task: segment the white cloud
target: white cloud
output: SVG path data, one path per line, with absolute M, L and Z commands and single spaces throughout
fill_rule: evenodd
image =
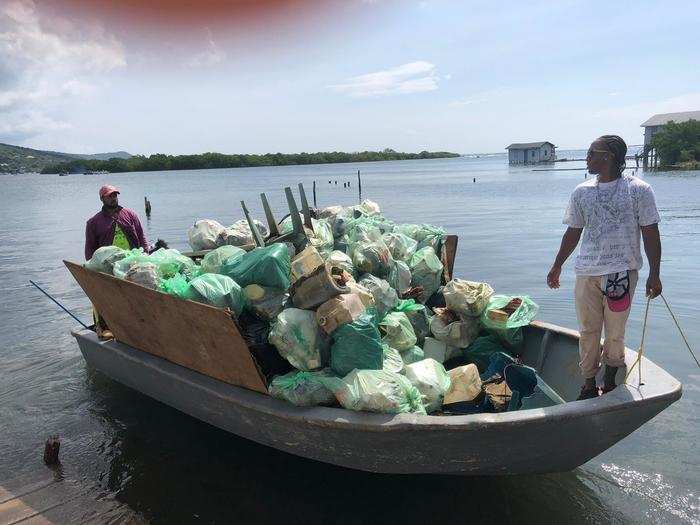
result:
M 64 129 L 66 125 L 53 118 L 49 106 L 60 105 L 63 100 L 74 97 L 82 97 L 96 90 L 98 85 L 86 80 L 95 75 L 100 81 L 106 73 L 126 66 L 125 52 L 122 45 L 115 37 L 105 33 L 101 27 L 90 24 L 76 25 L 65 19 L 44 19 L 40 11 L 32 0 L 14 0 L 0 5 L 0 120 L 0 138 L 15 137 L 27 138 L 45 131 Z M 61 33 L 56 31 L 56 27 L 62 27 Z
M 424 61 L 415 61 L 389 69 L 362 75 L 350 78 L 346 83 L 331 85 L 328 88 L 340 93 L 346 94 L 353 97 L 372 97 L 390 95 L 415 93 L 433 91 L 438 89 L 438 77 L 435 64 Z
M 222 62 L 226 59 L 226 55 L 224 51 L 220 49 L 213 39 L 213 35 L 210 29 L 207 27 L 207 49 L 191 58 L 187 63 L 188 66 L 196 68 L 201 67 L 210 67 L 218 64 Z
M 5 140 L 22 141 L 33 136 L 48 132 L 63 130 L 67 129 L 71 127 L 68 123 L 56 120 L 40 111 L 30 110 L 21 110 L 5 116 L 0 123 L 0 136 Z

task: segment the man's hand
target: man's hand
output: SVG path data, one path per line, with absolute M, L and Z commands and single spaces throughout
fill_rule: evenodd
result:
M 659 276 L 654 276 L 650 275 L 647 280 L 646 285 L 646 296 L 652 299 L 658 296 L 662 293 L 662 284 Z
M 547 276 L 547 283 L 550 288 L 554 289 L 558 289 L 560 286 L 559 278 L 561 273 L 561 266 L 557 266 L 555 263 L 550 270 Z

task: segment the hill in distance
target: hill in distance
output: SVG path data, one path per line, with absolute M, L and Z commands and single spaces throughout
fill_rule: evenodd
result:
M 0 143 L 0 173 L 8 173 L 41 172 L 41 170 L 50 165 L 63 162 L 67 162 L 78 159 L 89 160 L 107 160 L 111 158 L 129 159 L 132 155 L 127 152 L 122 151 L 92 154 L 79 154 L 40 150 L 7 144 Z

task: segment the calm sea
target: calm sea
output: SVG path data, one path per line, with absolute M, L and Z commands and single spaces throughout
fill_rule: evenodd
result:
M 128 389 L 87 368 L 69 331 L 77 324 L 27 283 L 35 279 L 87 322 L 90 316 L 88 301 L 62 264 L 63 259 L 82 261 L 85 220 L 99 209 L 97 189 L 107 181 L 121 188 L 121 203 L 142 213 L 144 195 L 153 203 L 152 219 L 143 221 L 149 238 L 163 237 L 175 248 L 186 249 L 186 229 L 198 218 L 215 218 L 226 225 L 242 217 L 240 201 L 244 199 L 255 216 L 262 217 L 258 194 L 264 191 L 281 218 L 285 208 L 283 188 L 303 181 L 311 199 L 311 183 L 316 180 L 318 206 L 357 203 L 356 170 L 362 170 L 363 196 L 379 202 L 385 215 L 399 222 L 433 222 L 460 236 L 455 275 L 490 282 L 498 292 L 528 293 L 540 304 L 540 319 L 575 328 L 572 265 L 566 266 L 560 291 L 548 290 L 544 280 L 564 229 L 561 220 L 570 191 L 584 179 L 584 171 L 533 171 L 529 168 L 509 168 L 503 155 L 474 158 L 268 168 L 138 173 L 89 176 L 22 175 L 0 177 L 0 275 L 3 291 L 0 301 L 0 482 L 41 469 L 42 443 L 50 433 L 61 434 L 64 474 L 93 486 L 95 499 L 107 492 L 152 522 L 228 523 L 232 521 L 374 523 L 378 521 L 470 522 L 475 519 L 498 522 L 621 523 L 700 523 L 700 463 L 698 452 L 700 376 L 661 302 L 652 305 L 646 354 L 685 384 L 682 399 L 621 442 L 574 472 L 490 479 L 433 476 L 399 477 L 355 472 L 297 458 L 220 431 Z M 700 282 L 697 278 L 700 258 L 700 179 L 695 172 L 645 174 L 655 190 L 662 221 L 664 291 L 695 349 L 700 349 Z M 640 338 L 643 293 L 636 296 L 628 330 L 628 346 L 637 347 Z M 583 152 L 559 152 L 560 156 L 583 156 Z M 582 167 L 582 162 L 572 162 L 562 167 Z

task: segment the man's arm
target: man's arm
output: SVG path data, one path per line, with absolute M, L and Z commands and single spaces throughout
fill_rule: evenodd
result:
M 86 261 L 90 259 L 94 253 L 97 247 L 94 232 L 91 221 L 87 221 L 86 225 L 85 236 L 85 259 Z
M 547 283 L 550 288 L 559 288 L 560 286 L 559 280 L 561 272 L 561 269 L 564 263 L 575 249 L 580 239 L 583 228 L 568 227 L 563 236 L 560 247 L 554 262 L 547 276 Z
M 646 285 L 646 295 L 653 299 L 662 293 L 662 284 L 660 278 L 660 265 L 662 252 L 658 224 L 655 223 L 647 226 L 641 226 L 641 230 L 645 251 L 649 265 L 649 274 Z

